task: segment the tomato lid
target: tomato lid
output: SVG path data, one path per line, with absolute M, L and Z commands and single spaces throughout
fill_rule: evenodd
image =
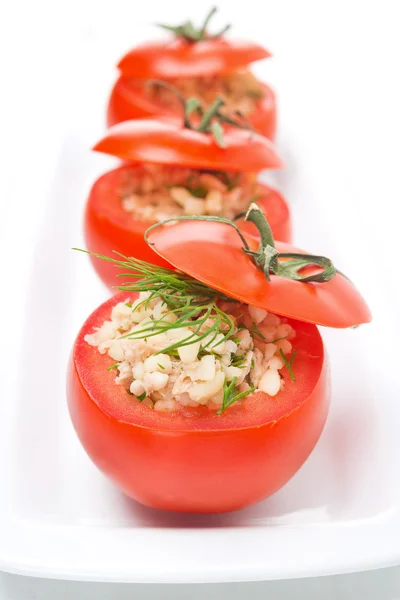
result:
M 177 269 L 226 295 L 248 304 L 256 306 L 279 315 L 314 324 L 337 328 L 351 327 L 371 321 L 371 316 L 368 306 L 351 281 L 335 269 L 331 261 L 324 257 L 306 254 L 290 245 L 283 243 L 274 243 L 271 232 L 263 214 L 257 206 L 252 204 L 246 217 L 259 228 L 261 239 L 241 233 L 233 223 L 227 220 L 210 217 L 184 217 L 179 220 L 164 221 L 151 227 L 147 233 L 147 241 L 157 253 Z
M 212 34 L 207 30 L 210 20 L 217 10 L 214 6 L 206 17 L 201 27 L 197 28 L 189 21 L 177 26 L 161 25 L 159 26 L 173 33 L 175 37 L 169 40 L 143 43 L 130 51 L 119 61 L 118 68 L 125 77 L 150 78 L 177 78 L 206 76 L 229 72 L 242 68 L 255 61 L 272 56 L 267 49 L 253 42 L 226 39 L 221 36 L 229 29 L 230 25 L 226 26 L 217 33 Z
M 283 164 L 271 141 L 258 134 L 247 130 L 230 128 L 223 132 L 224 147 L 219 146 L 213 135 L 184 127 L 176 120 L 149 120 L 129 120 L 110 127 L 106 135 L 92 148 L 96 151 L 112 155 L 125 160 L 218 170 L 226 170 L 251 172 L 269 169 L 281 168 Z

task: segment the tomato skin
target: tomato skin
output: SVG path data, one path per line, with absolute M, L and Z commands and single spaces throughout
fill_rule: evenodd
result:
M 101 377 L 113 378 L 106 369 L 103 356 L 83 342 L 83 336 L 108 316 L 111 308 L 116 302 L 126 298 L 127 294 L 120 294 L 102 305 L 88 320 L 78 336 L 69 365 L 67 385 L 68 405 L 73 424 L 84 448 L 98 468 L 129 496 L 148 506 L 169 511 L 207 513 L 225 512 L 239 509 L 259 501 L 280 489 L 297 471 L 308 457 L 319 438 L 327 417 L 330 394 L 327 364 L 321 339 L 315 327 L 307 324 L 311 353 L 319 354 L 316 369 L 315 384 L 310 394 L 287 413 L 254 425 L 242 427 L 239 420 L 236 428 L 192 430 L 174 428 L 173 417 L 162 414 L 162 422 L 170 420 L 170 427 L 144 427 L 115 414 L 106 413 L 96 401 L 96 388 L 83 385 L 89 369 L 95 371 L 98 387 L 102 385 Z M 115 391 L 115 411 L 118 412 L 118 387 L 112 379 L 110 389 Z M 279 396 L 272 399 L 279 413 Z
M 203 169 L 245 172 L 258 172 L 264 169 L 282 169 L 283 163 L 271 141 L 258 133 L 228 125 L 223 131 L 224 147 L 219 146 L 212 134 L 184 127 L 181 119 L 174 117 L 159 118 L 155 119 L 142 119 L 126 121 L 113 126 L 106 133 L 103 138 L 96 143 L 93 150 L 119 158 L 124 161 L 136 162 L 145 162 Z
M 118 185 L 123 174 L 130 171 L 132 166 L 124 165 L 101 176 L 93 185 L 85 208 L 84 221 L 84 231 L 86 247 L 89 251 L 118 259 L 114 252 L 115 251 L 126 256 L 132 256 L 151 263 L 165 267 L 170 267 L 169 263 L 154 253 L 144 239 L 144 233 L 151 223 L 135 220 L 122 209 L 117 193 Z M 95 258 L 90 256 L 94 268 L 104 283 L 111 288 L 122 283 L 123 279 L 116 276 L 121 270 L 117 269 L 111 262 Z
M 144 221 L 135 221 L 132 216 L 123 210 L 116 192 L 123 177 L 133 169 L 132 165 L 123 165 L 100 177 L 93 185 L 86 206 L 84 220 L 84 226 L 86 246 L 89 251 L 117 258 L 113 252 L 114 250 L 126 256 L 132 256 L 151 263 L 170 268 L 170 264 L 153 251 L 145 241 L 143 236 L 146 230 L 153 223 Z M 273 232 L 276 238 L 289 241 L 291 236 L 291 221 L 288 207 L 284 199 L 276 190 L 263 186 L 265 190 L 265 197 L 259 201 L 260 206 L 269 217 Z M 93 258 L 92 263 L 99 276 L 107 286 L 111 287 L 119 284 L 116 275 L 118 271 L 112 263 L 106 261 Z M 240 225 L 244 231 L 254 232 L 254 226 L 241 220 Z
M 243 250 L 243 242 L 233 227 L 228 224 L 197 220 L 185 220 L 166 225 L 160 224 L 149 232 L 148 239 L 154 251 L 180 271 L 225 294 L 242 302 L 259 307 L 282 316 L 301 321 L 334 328 L 344 328 L 357 326 L 371 321 L 372 317 L 368 306 L 352 282 L 339 271 L 328 281 L 307 283 L 271 274 L 269 282 L 255 263 Z M 306 253 L 286 243 L 276 242 L 276 250 L 280 253 Z M 245 237 L 251 251 L 258 251 L 259 241 L 254 235 Z
M 174 38 L 166 40 L 146 42 L 138 45 L 122 57 L 118 64 L 118 68 L 121 73 L 128 77 L 167 79 L 179 77 L 193 77 L 210 76 L 234 71 L 245 67 L 251 63 L 271 56 L 270 52 L 255 42 L 223 38 L 209 39 L 191 43 L 181 38 Z
M 109 99 L 107 111 L 107 125 L 111 126 L 121 122 L 129 120 L 171 115 L 176 116 L 182 116 L 179 112 L 172 112 L 165 107 L 148 99 L 145 95 L 138 90 L 132 88 L 129 84 L 129 79 L 121 75 L 114 85 Z M 277 118 L 276 99 L 274 91 L 268 86 L 264 84 L 263 87 L 264 97 L 257 104 L 257 109 L 249 115 L 249 121 L 257 132 L 272 140 L 275 139 Z

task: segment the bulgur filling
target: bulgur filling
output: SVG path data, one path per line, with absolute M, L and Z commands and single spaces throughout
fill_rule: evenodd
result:
M 295 331 L 285 319 L 261 309 L 228 299 L 200 283 L 182 274 L 174 273 L 170 275 L 172 282 L 160 282 L 158 290 L 142 291 L 134 303 L 120 302 L 113 307 L 110 320 L 105 321 L 100 328 L 85 336 L 85 341 L 118 362 L 109 369 L 116 369 L 116 384 L 122 385 L 133 397 L 150 408 L 159 411 L 174 411 L 181 406 L 205 406 L 220 413 L 236 402 L 244 401 L 245 396 L 255 391 L 262 391 L 274 397 L 285 385 L 281 370 L 286 365 L 290 378 L 294 380 L 292 366 L 294 355 L 291 341 L 295 336 Z M 187 284 L 191 289 L 187 294 Z
M 226 103 L 220 112 L 233 117 L 238 111 L 243 115 L 247 116 L 256 110 L 258 102 L 262 99 L 264 94 L 261 82 L 248 70 L 241 70 L 235 72 L 210 76 L 186 78 L 178 78 L 167 81 L 183 94 L 184 98 L 197 97 L 204 109 L 219 95 Z M 132 86 L 140 86 L 144 94 L 151 100 L 170 110 L 179 109 L 179 99 L 166 88 L 156 83 L 148 85 L 132 80 Z
M 246 211 L 250 203 L 256 198 L 262 195 L 262 189 L 256 178 L 256 173 L 241 173 L 217 171 L 199 170 L 175 166 L 146 163 L 131 170 L 120 186 L 119 193 L 123 209 L 131 214 L 137 219 L 148 221 L 159 221 L 177 216 L 190 215 L 208 215 L 223 216 L 230 219 L 241 213 Z

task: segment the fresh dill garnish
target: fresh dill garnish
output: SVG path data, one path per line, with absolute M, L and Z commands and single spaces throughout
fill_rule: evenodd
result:
M 287 336 L 282 336 L 284 337 L 280 337 L 275 339 L 270 342 L 271 343 L 275 343 L 279 341 L 287 339 Z
M 159 368 L 163 370 L 165 370 L 165 367 L 159 363 L 157 363 Z
M 143 392 L 143 393 L 138 396 L 135 397 L 141 402 L 145 399 L 147 394 L 146 395 L 146 391 Z
M 239 355 L 233 355 L 231 361 L 231 365 L 236 367 L 241 368 L 245 367 L 246 363 L 246 354 L 241 354 Z
M 206 186 L 201 184 L 193 185 L 192 184 L 194 177 L 192 174 L 184 185 L 178 186 L 171 184 L 165 184 L 165 188 L 170 189 L 176 187 L 181 187 L 187 190 L 193 197 L 204 199 L 208 195 L 209 190 Z
M 130 308 L 132 308 L 132 303 L 128 302 L 125 302 L 125 305 Z
M 99 255 L 94 255 L 114 263 L 123 269 L 130 271 L 117 275 L 124 278 L 131 277 L 134 281 L 116 287 L 120 290 L 126 292 L 145 292 L 149 294 L 147 298 L 134 307 L 135 311 L 142 303 L 146 308 L 153 299 L 161 299 L 168 308 L 167 312 L 157 319 L 145 323 L 134 331 L 121 336 L 121 338 L 138 339 L 147 339 L 168 331 L 191 328 L 190 334 L 174 342 L 157 353 L 169 353 L 182 347 L 206 340 L 203 344 L 204 349 L 211 351 L 215 347 L 229 339 L 236 329 L 235 323 L 231 316 L 222 310 L 218 305 L 222 301 L 236 302 L 223 294 L 184 274 L 147 263 L 134 258 L 121 256 L 122 260 L 113 259 Z
M 117 363 L 109 367 L 107 367 L 107 370 L 110 371 L 116 369 L 120 366 L 120 363 Z
M 280 349 L 280 354 L 283 360 L 288 371 L 289 375 L 291 381 L 296 381 L 292 368 L 293 364 L 297 351 L 297 350 L 294 351 L 289 359 L 286 357 L 282 349 Z
M 207 195 L 209 191 L 207 187 L 203 185 L 200 184 L 193 187 L 185 186 L 185 188 L 189 191 L 191 195 L 197 198 L 206 198 Z
M 252 387 L 248 390 L 242 392 L 236 393 L 237 388 L 235 388 L 237 377 L 234 377 L 230 383 L 228 384 L 227 380 L 225 379 L 223 391 L 223 400 L 222 407 L 218 410 L 216 414 L 218 415 L 225 411 L 229 407 L 237 401 L 242 398 L 254 392 L 256 388 Z
M 256 324 L 254 320 L 252 323 L 252 328 L 248 328 L 249 332 L 253 333 L 259 337 L 261 339 L 265 341 L 266 339 L 259 329 L 257 324 Z

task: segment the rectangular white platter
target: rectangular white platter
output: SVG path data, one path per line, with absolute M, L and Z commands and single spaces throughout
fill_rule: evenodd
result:
M 8 302 L 3 311 L 1 403 L 0 403 L 0 569 L 26 575 L 96 581 L 150 582 L 254 581 L 342 573 L 400 563 L 400 389 L 397 365 L 398 277 L 388 257 L 395 257 L 396 243 L 383 235 L 397 229 L 388 217 L 393 206 L 392 186 L 400 187 L 396 178 L 382 180 L 385 162 L 379 152 L 371 153 L 383 141 L 393 150 L 396 142 L 380 131 L 390 132 L 390 111 L 381 115 L 381 130 L 372 131 L 364 144 L 365 124 L 379 92 L 372 90 L 367 100 L 364 96 L 370 73 L 360 71 L 358 84 L 344 104 L 332 97 L 330 86 L 333 72 L 336 84 L 348 86 L 359 55 L 350 53 L 351 34 L 341 36 L 350 54 L 341 51 L 330 55 L 329 44 L 334 36 L 326 22 L 323 60 L 331 69 L 337 62 L 343 74 L 339 77 L 336 70 L 328 75 L 310 46 L 300 46 L 299 53 L 291 56 L 277 36 L 270 41 L 284 55 L 272 73 L 264 67 L 257 70 L 264 79 L 272 79 L 279 90 L 283 117 L 279 144 L 288 169 L 275 179 L 292 203 L 297 246 L 332 256 L 339 268 L 351 277 L 367 298 L 374 314 L 373 324 L 351 331 L 323 331 L 332 367 L 332 407 L 324 433 L 314 452 L 292 481 L 277 494 L 248 510 L 219 516 L 182 516 L 149 510 L 120 495 L 92 465 L 77 441 L 65 409 L 65 368 L 75 335 L 89 312 L 108 296 L 92 271 L 88 260 L 69 249 L 82 244 L 81 214 L 90 183 L 111 164 L 100 157 L 89 155 L 88 147 L 101 134 L 96 92 L 103 94 L 109 84 L 97 73 L 59 145 L 46 152 L 48 191 L 44 196 L 31 189 L 31 200 L 21 207 L 16 194 L 9 203 L 7 221 L 2 223 L 1 254 L 5 258 L 3 272 Z M 91 45 L 83 64 L 87 68 L 91 61 L 87 57 L 101 56 L 101 39 Z M 314 69 L 305 69 L 300 79 L 297 68 L 311 60 Z M 361 49 L 367 47 L 367 36 L 360 38 Z M 373 64 L 375 78 L 380 74 L 379 65 Z M 339 109 L 339 117 L 331 120 L 330 115 Z M 82 71 L 75 83 L 84 82 Z

